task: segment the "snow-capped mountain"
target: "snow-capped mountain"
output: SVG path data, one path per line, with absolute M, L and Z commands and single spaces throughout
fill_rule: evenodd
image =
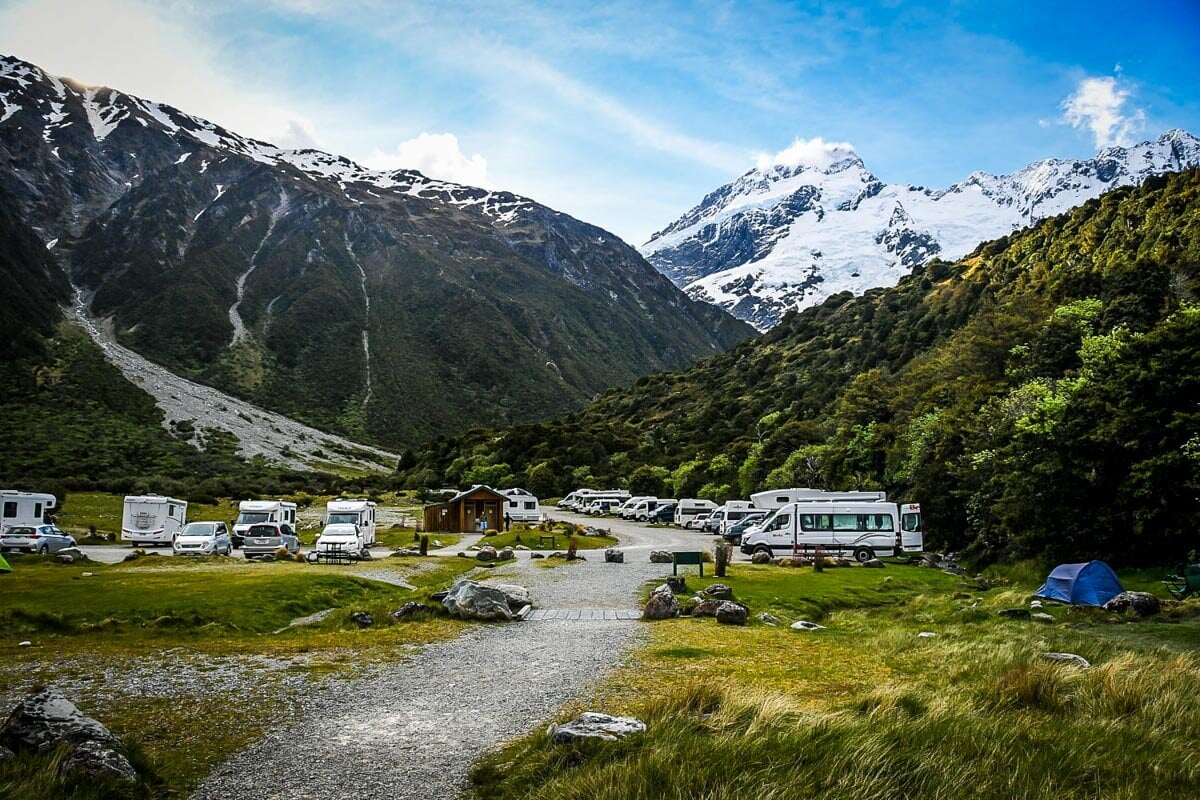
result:
M 895 284 L 916 265 L 936 257 L 951 260 L 967 254 L 981 242 L 993 239 L 1070 209 L 1113 188 L 1140 183 L 1149 176 L 1200 165 L 1200 139 L 1182 130 L 1169 130 L 1157 139 L 1126 148 L 1108 147 L 1089 160 L 1050 159 L 1034 163 L 1011 175 L 997 176 L 980 171 L 944 190 L 881 182 L 847 146 L 829 148 L 823 160 L 801 164 L 761 165 L 705 197 L 701 203 L 656 235 L 640 249 L 650 262 L 695 298 L 715 303 L 764 331 L 777 323 L 787 311 L 814 305 L 833 294 Z
M 36 233 L 119 343 L 179 373 L 319 427 L 401 447 L 473 426 L 498 426 L 569 411 L 604 390 L 656 370 L 684 367 L 751 334 L 750 326 L 707 304 L 691 300 L 617 236 L 518 195 L 433 180 L 413 170 L 373 171 L 337 156 L 313 150 L 289 150 L 246 137 L 166 105 L 52 76 L 32 64 L 0 55 L 0 208 L 13 207 L 22 224 Z

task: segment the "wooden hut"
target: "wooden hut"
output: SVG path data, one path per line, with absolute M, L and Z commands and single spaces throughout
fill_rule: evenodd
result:
M 428 532 L 467 533 L 479 532 L 479 518 L 486 520 L 486 529 L 503 530 L 503 517 L 508 497 L 486 486 L 475 486 L 469 490 L 462 492 L 445 502 L 427 506 L 424 510 L 424 530 Z

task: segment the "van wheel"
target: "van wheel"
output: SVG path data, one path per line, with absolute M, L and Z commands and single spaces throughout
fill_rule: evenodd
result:
M 872 549 L 868 547 L 858 547 L 853 552 L 853 557 L 856 562 L 860 563 L 864 563 L 874 558 L 874 553 Z

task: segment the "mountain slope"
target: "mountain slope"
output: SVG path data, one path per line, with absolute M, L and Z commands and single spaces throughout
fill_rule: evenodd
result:
M 1127 148 L 1108 147 L 1089 160 L 1043 160 L 1005 177 L 978 172 L 943 191 L 881 182 L 852 150 L 831 146 L 824 161 L 757 168 L 705 197 L 703 201 L 640 248 L 651 262 L 695 298 L 711 301 L 764 330 L 778 323 L 787 311 L 811 306 L 841 291 L 860 293 L 871 287 L 893 285 L 915 266 L 938 256 L 949 261 L 963 256 L 983 241 L 1005 235 L 1052 215 L 1062 213 L 1115 187 L 1139 184 L 1149 176 L 1200 165 L 1200 139 L 1180 130 L 1170 130 L 1155 140 Z
M 16 197 L 27 220 L 66 267 L 96 316 L 111 320 L 117 341 L 176 371 L 319 427 L 386 444 L 405 445 L 477 424 L 505 424 L 568 411 L 608 387 L 657 369 L 684 366 L 749 334 L 749 327 L 682 294 L 617 237 L 519 196 L 430 180 L 413 171 L 371 172 L 345 159 L 310 150 L 290 151 L 243 137 L 159 103 L 55 78 L 18 59 L 0 58 L 0 184 Z
M 416 454 L 404 476 L 412 485 L 436 485 L 497 464 L 547 493 L 618 482 L 644 493 L 723 500 L 765 488 L 816 486 L 832 489 L 886 489 L 891 496 L 922 502 L 930 547 L 969 548 L 985 558 L 1112 559 L 1118 562 L 1180 560 L 1194 544 L 1194 523 L 1200 507 L 1200 169 L 1146 179 L 1140 188 L 1121 188 L 1017 234 L 983 245 L 965 259 L 918 266 L 895 287 L 839 294 L 787 318 L 768 333 L 682 372 L 652 375 L 554 423 L 487 432 L 431 445 Z

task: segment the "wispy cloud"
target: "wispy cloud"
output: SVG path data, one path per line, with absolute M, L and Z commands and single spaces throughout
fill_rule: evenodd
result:
M 448 133 L 432 134 L 423 131 L 418 137 L 399 144 L 393 152 L 386 153 L 378 150 L 364 163 L 371 168 L 384 170 L 405 169 L 415 169 L 430 177 L 468 185 L 484 187 L 488 186 L 486 158 L 477 153 L 467 156 L 461 150 L 458 139 L 455 135 Z
M 1081 80 L 1076 89 L 1062 104 L 1064 121 L 1076 129 L 1087 129 L 1093 135 L 1096 147 L 1125 146 L 1133 144 L 1144 126 L 1146 117 L 1144 110 L 1134 107 L 1129 103 L 1133 91 L 1115 76 L 1088 77 Z

